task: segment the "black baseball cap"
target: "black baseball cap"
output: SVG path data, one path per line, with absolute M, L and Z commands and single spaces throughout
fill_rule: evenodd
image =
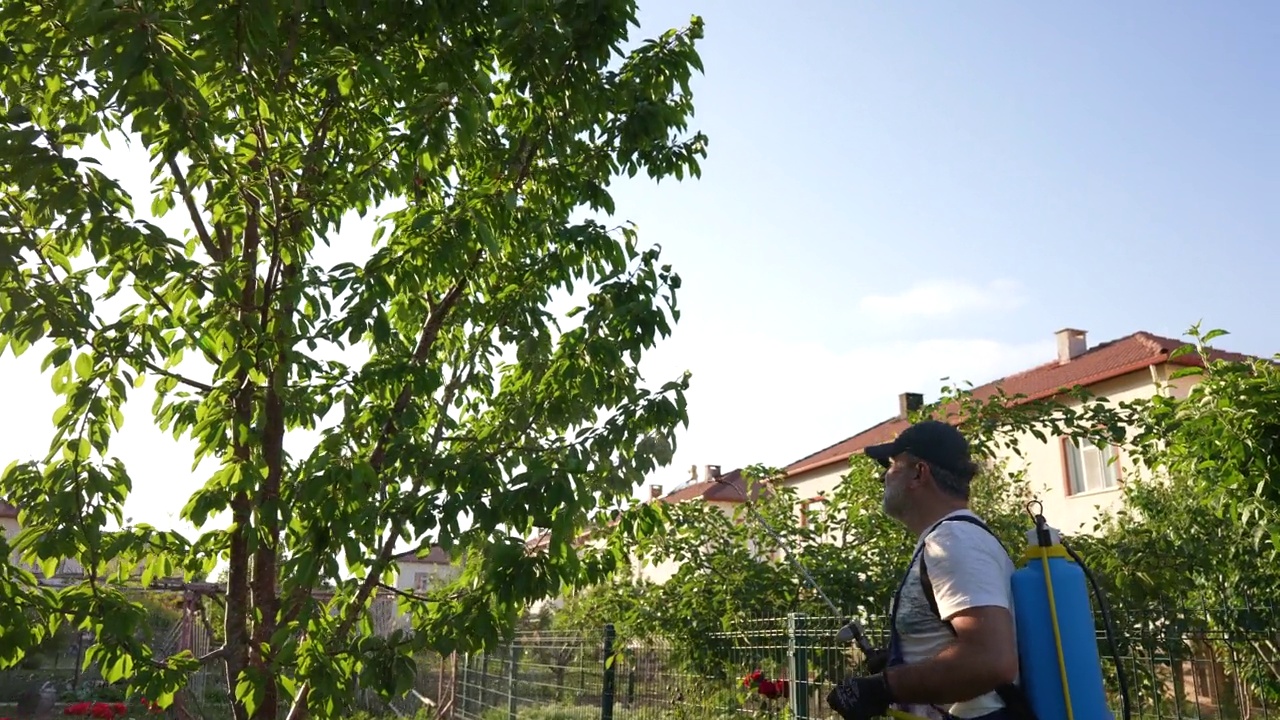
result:
M 925 420 L 910 426 L 896 437 L 892 442 L 867 447 L 863 452 L 886 468 L 890 466 L 893 457 L 902 453 L 907 453 L 961 476 L 966 475 L 971 463 L 968 442 L 958 429 L 947 423 L 935 420 Z

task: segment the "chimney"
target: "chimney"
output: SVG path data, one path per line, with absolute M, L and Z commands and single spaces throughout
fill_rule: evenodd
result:
M 910 413 L 916 411 L 923 407 L 923 395 L 919 393 L 912 393 L 908 392 L 899 394 L 899 418 L 906 419 Z
M 1058 359 L 1059 364 L 1066 364 L 1087 351 L 1086 331 L 1070 328 L 1066 328 L 1056 332 Z
M 719 465 L 706 465 L 704 468 L 704 480 L 710 481 L 717 480 L 721 474 L 721 470 Z
M 657 499 L 661 497 L 662 493 L 662 486 L 659 484 L 651 484 L 649 488 L 650 492 L 650 499 Z

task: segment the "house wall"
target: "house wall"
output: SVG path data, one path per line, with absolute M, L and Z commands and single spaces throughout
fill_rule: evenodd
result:
M 1010 471 L 1024 470 L 1033 495 L 1042 503 L 1045 517 L 1051 525 L 1067 533 L 1089 533 L 1100 514 L 1119 510 L 1123 501 L 1123 482 L 1140 476 L 1132 456 L 1125 447 L 1116 448 L 1118 471 L 1116 485 L 1073 494 L 1069 487 L 1067 450 L 1063 445 L 1063 438 L 1049 437 L 1045 443 L 1026 432 L 1016 436 L 1021 456 L 1010 451 L 1002 454 Z M 1090 386 L 1092 395 L 1105 398 L 1112 405 L 1149 397 L 1158 392 L 1182 399 L 1197 380 L 1193 377 L 1184 377 L 1169 382 L 1170 366 L 1161 365 Z M 1071 407 L 1080 407 L 1080 403 L 1070 402 Z
M 1109 488 L 1073 494 L 1068 492 L 1066 458 L 1061 438 L 1049 438 L 1048 442 L 1042 442 L 1029 433 L 1016 435 L 1020 456 L 1008 450 L 1001 456 L 1010 471 L 1024 470 L 1032 492 L 1043 504 L 1045 516 L 1052 525 L 1068 533 L 1089 532 L 1100 513 L 1118 509 L 1123 498 L 1122 481 L 1135 477 L 1136 468 L 1132 457 L 1122 448 L 1118 448 L 1119 484 Z M 1158 392 L 1183 399 L 1198 380 L 1194 375 L 1170 380 L 1169 376 L 1179 367 L 1162 364 L 1091 386 L 1090 390 L 1096 396 L 1104 397 L 1113 404 L 1149 397 Z M 787 479 L 786 484 L 794 488 L 802 500 L 834 491 L 848 470 L 848 462 L 843 460 L 828 466 L 805 472 Z M 1072 407 L 1079 407 L 1079 403 L 1069 402 Z
M 827 466 L 809 471 L 787 478 L 784 483 L 787 487 L 794 488 L 800 501 L 807 500 L 822 494 L 830 496 L 841 482 L 843 477 L 849 470 L 849 461 L 844 459 Z
M 17 519 L 8 517 L 0 518 L 0 531 L 1 529 L 7 542 L 11 543 L 21 529 Z M 16 566 L 20 564 L 19 552 L 13 550 L 9 560 L 10 564 Z
M 644 558 L 635 567 L 633 575 L 635 579 L 661 584 L 670 579 L 679 570 L 680 562 L 673 560 L 664 560 L 656 563 Z M 732 516 L 738 504 L 729 502 L 715 501 L 710 501 L 700 498 L 685 502 L 699 502 L 708 503 L 728 516 Z
M 447 565 L 439 563 L 416 562 L 404 559 L 397 561 L 399 569 L 396 582 L 396 589 L 412 592 L 441 586 L 457 578 L 461 572 L 461 567 L 457 565 Z

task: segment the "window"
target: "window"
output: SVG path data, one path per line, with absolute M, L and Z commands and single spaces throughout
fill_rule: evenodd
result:
M 1067 494 L 1073 495 L 1116 488 L 1120 482 L 1120 472 L 1117 449 L 1113 444 L 1099 448 L 1090 441 L 1062 438 Z

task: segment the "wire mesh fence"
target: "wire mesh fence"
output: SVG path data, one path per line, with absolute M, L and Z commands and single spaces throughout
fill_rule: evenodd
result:
M 670 637 L 618 638 L 611 624 L 583 634 L 524 632 L 494 652 L 461 657 L 453 684 L 453 701 L 446 714 L 463 720 L 729 720 L 743 715 L 836 720 L 824 699 L 835 682 L 858 671 L 859 652 L 835 641 L 844 618 L 794 615 L 739 622 L 733 631 L 691 640 L 715 647 L 720 660 L 715 667 L 695 666 L 684 655 L 691 639 Z M 1113 717 L 1122 718 L 1122 695 L 1127 694 L 1133 720 L 1266 720 L 1280 715 L 1280 615 L 1272 605 L 1233 608 L 1161 607 L 1111 610 L 1115 636 L 1109 638 L 1099 617 L 1097 637 Z M 874 642 L 884 643 L 885 617 L 862 619 Z

